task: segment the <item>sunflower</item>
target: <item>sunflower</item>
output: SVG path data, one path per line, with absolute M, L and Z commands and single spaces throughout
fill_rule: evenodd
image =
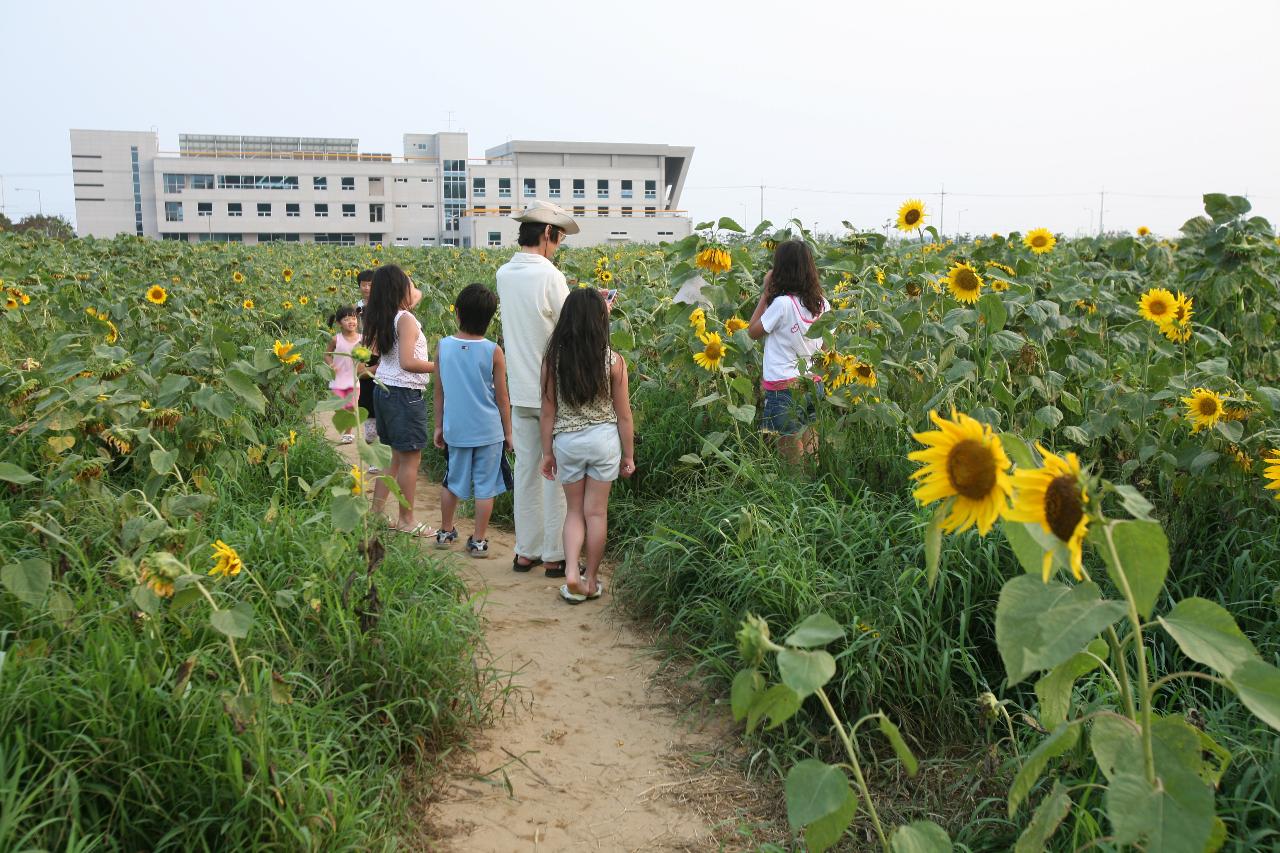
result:
M 1002 271 L 1011 276 L 1015 276 L 1016 274 L 1015 269 L 1006 264 L 996 261 L 987 261 L 986 266 L 995 268 Z
M 281 304 L 282 309 L 287 310 L 292 310 L 294 306 L 291 300 L 284 300 Z
M 866 387 L 876 387 L 878 380 L 874 368 L 871 364 L 858 360 L 853 370 L 854 375 L 853 378 L 857 383 Z
M 1194 300 L 1179 291 L 1174 301 L 1169 321 L 1160 328 L 1163 333 L 1171 342 L 1184 343 L 1190 340 L 1192 332 L 1191 318 L 1193 314 Z
M 600 268 L 597 272 L 597 277 L 600 282 L 604 284 L 608 284 L 612 282 L 613 278 L 613 273 L 607 269 Z
M 107 327 L 107 332 L 105 336 L 105 342 L 113 345 L 118 341 L 119 337 L 118 329 L 113 322 L 109 320 L 105 320 Z
M 953 409 L 951 420 L 944 419 L 932 410 L 929 417 L 939 429 L 913 434 L 914 438 L 928 447 L 907 454 L 909 459 L 924 464 L 911 477 L 923 481 L 914 491 L 914 496 L 922 505 L 949 498 L 954 502 L 941 526 L 945 532 L 960 532 L 974 525 L 983 536 L 1006 511 L 1012 491 L 1012 481 L 1008 472 L 1010 464 L 999 439 L 988 426 Z
M 896 226 L 898 230 L 906 232 L 920 229 L 926 214 L 924 205 L 919 199 L 911 199 L 904 202 L 898 210 Z
M 164 288 L 158 284 L 154 284 L 148 289 L 145 296 L 148 302 L 158 305 L 162 305 L 167 301 L 168 295 Z
M 295 345 L 291 342 L 283 342 L 278 339 L 274 342 L 273 351 L 279 361 L 285 365 L 293 364 L 301 359 L 301 355 L 293 351 Z
M 1204 429 L 1212 428 L 1222 417 L 1224 410 L 1222 396 L 1209 389 L 1199 387 L 1192 390 L 1189 396 L 1180 399 L 1187 407 L 1187 417 L 1194 424 L 1192 432 L 1198 432 Z
M 984 280 L 968 262 L 958 262 L 948 272 L 946 279 L 947 287 L 958 301 L 971 304 L 977 301 L 980 295 Z
M 697 307 L 691 313 L 689 317 L 690 325 L 696 329 L 699 336 L 703 334 L 705 330 L 706 319 L 705 312 L 701 307 Z
M 731 335 L 738 331 L 749 327 L 749 322 L 736 317 L 733 317 L 725 322 L 725 328 L 726 334 Z
M 1060 457 L 1036 445 L 1045 462 L 1042 468 L 1015 471 L 1013 475 L 1015 494 L 1013 506 L 1006 516 L 1009 521 L 1040 524 L 1045 533 L 1051 533 L 1063 543 L 1070 556 L 1070 566 L 1076 580 L 1083 580 L 1082 547 L 1089 523 L 1085 508 L 1089 501 L 1088 491 L 1083 478 L 1078 458 L 1074 452 Z M 1043 581 L 1047 584 L 1051 572 L 1053 552 L 1046 552 L 1042 564 Z
M 244 283 L 245 279 L 244 275 L 241 271 L 237 270 L 232 273 L 232 279 L 235 284 L 240 284 Z
M 1043 254 L 1052 251 L 1056 243 L 1056 238 L 1048 229 L 1038 228 L 1028 232 L 1023 241 L 1024 245 L 1036 254 Z
M 1173 318 L 1173 312 L 1176 300 L 1171 292 L 1163 288 L 1152 288 L 1141 295 L 1139 306 L 1139 315 L 1162 328 L 1169 324 Z
M 303 295 L 298 298 L 299 305 L 304 306 L 308 304 L 310 300 L 309 296 Z
M 17 298 L 16 298 L 11 294 L 6 294 L 4 306 L 6 310 L 14 310 L 18 308 L 20 304 Z
M 1271 450 L 1263 459 L 1264 465 L 1263 476 L 1268 482 L 1265 488 L 1272 490 L 1277 490 L 1276 499 L 1280 501 L 1280 450 Z
M 363 474 L 358 466 L 352 466 L 349 473 L 352 479 L 351 494 L 356 495 L 361 494 L 365 488 L 365 483 Z
M 214 566 L 207 574 L 214 576 L 226 577 L 238 575 L 243 567 L 243 563 L 236 550 L 219 539 L 211 546 L 214 552 Z
M 336 280 L 342 278 L 342 270 L 337 268 L 333 268 L 330 272 L 331 278 Z
M 877 283 L 883 285 L 886 280 L 886 276 L 883 270 L 877 267 L 874 272 Z
M 1097 314 L 1097 305 L 1093 301 L 1080 299 L 1075 301 L 1075 307 L 1089 314 Z
M 731 257 L 727 249 L 718 245 L 710 245 L 698 252 L 695 262 L 697 266 L 715 273 L 722 273 L 728 271 L 731 266 Z
M 282 270 L 282 278 L 285 283 L 289 283 L 294 275 L 292 268 L 287 267 Z
M 699 366 L 709 371 L 718 370 L 725 354 L 726 349 L 718 333 L 713 332 L 700 335 L 700 339 L 704 345 L 703 351 L 693 354 L 693 361 Z
M 242 303 L 242 308 L 245 310 L 252 310 L 255 306 L 253 300 L 246 298 Z
M 1143 237 L 1147 236 L 1151 233 L 1149 228 L 1145 226 L 1140 226 L 1136 232 L 1139 237 Z

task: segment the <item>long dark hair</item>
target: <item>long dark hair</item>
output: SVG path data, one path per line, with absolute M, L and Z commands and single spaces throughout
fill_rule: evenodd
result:
M 609 351 L 609 323 L 607 307 L 603 297 L 595 288 L 578 288 L 571 291 L 564 303 L 557 323 L 549 339 L 544 360 L 543 392 L 548 395 L 554 387 L 568 406 L 579 407 L 610 396 L 607 355 Z
M 807 243 L 800 239 L 792 239 L 777 244 L 774 253 L 769 302 L 781 294 L 794 294 L 813 317 L 822 314 L 824 298 L 817 269 L 812 253 Z
M 408 297 L 411 284 L 408 275 L 397 265 L 389 264 L 375 269 L 369 299 L 363 310 L 363 332 L 362 343 L 380 354 L 387 354 L 395 345 L 395 317 Z

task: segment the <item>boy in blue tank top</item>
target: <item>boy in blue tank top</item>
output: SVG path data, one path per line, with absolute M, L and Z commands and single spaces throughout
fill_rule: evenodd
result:
M 470 284 L 455 298 L 455 311 L 459 332 L 439 341 L 434 387 L 435 447 L 447 450 L 447 467 L 441 494 L 441 523 L 436 536 L 436 547 L 445 549 L 458 540 L 454 517 L 459 500 L 475 498 L 475 531 L 466 544 L 468 555 L 479 558 L 488 557 L 487 527 L 496 497 L 506 491 L 504 449 L 512 449 L 512 431 L 505 358 L 502 348 L 484 337 L 497 308 L 497 295 L 482 284 Z

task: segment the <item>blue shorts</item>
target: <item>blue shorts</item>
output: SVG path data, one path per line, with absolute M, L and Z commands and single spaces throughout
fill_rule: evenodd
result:
M 494 498 L 508 490 L 502 468 L 505 463 L 503 456 L 504 442 L 477 447 L 462 447 L 448 446 L 444 485 L 452 494 L 461 499 L 475 498 L 480 499 Z
M 426 447 L 428 436 L 427 408 L 423 389 L 387 385 L 374 388 L 375 409 L 377 413 L 376 430 L 379 440 L 394 450 L 403 452 L 420 451 Z
M 764 405 L 761 427 L 762 432 L 791 436 L 801 433 L 816 420 L 816 399 L 821 390 L 821 384 L 799 379 L 793 388 L 777 390 L 765 390 Z M 793 398 L 793 391 L 797 392 L 798 399 Z

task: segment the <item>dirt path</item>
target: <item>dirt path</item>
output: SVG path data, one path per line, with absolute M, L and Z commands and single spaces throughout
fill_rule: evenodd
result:
M 714 751 L 721 737 L 677 715 L 664 692 L 654 689 L 655 662 L 642 653 L 651 646 L 612 611 L 607 587 L 603 599 L 570 607 L 556 595 L 562 580 L 546 579 L 540 567 L 525 575 L 511 571 L 513 533 L 498 526 L 490 531 L 490 558 L 469 559 L 458 546 L 446 553 L 424 543 L 430 555 L 454 554 L 453 561 L 474 590 L 488 590 L 482 605 L 494 666 L 513 673 L 518 692 L 498 720 L 478 738 L 471 768 L 455 772 L 430 816 L 436 849 L 453 851 L 694 850 L 718 848 L 707 821 L 681 802 L 680 788 L 691 781 L 672 756 Z M 439 486 L 422 478 L 415 501 L 416 520 L 439 525 Z M 462 543 L 471 531 L 471 518 L 459 517 L 456 524 Z M 348 460 L 356 458 L 353 446 L 338 448 Z

